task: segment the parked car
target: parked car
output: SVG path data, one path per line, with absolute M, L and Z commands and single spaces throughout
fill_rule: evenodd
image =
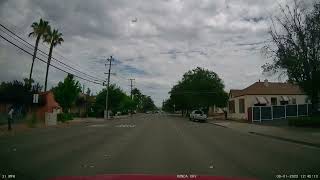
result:
M 197 121 L 206 122 L 207 120 L 207 116 L 203 111 L 199 110 L 194 110 L 190 113 L 189 118 L 191 121 Z

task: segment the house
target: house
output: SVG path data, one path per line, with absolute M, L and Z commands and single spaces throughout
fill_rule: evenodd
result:
M 254 106 L 270 106 L 292 104 L 304 104 L 309 103 L 307 95 L 296 85 L 288 83 L 274 82 L 268 82 L 268 79 L 263 82 L 257 82 L 241 90 L 235 89 L 231 89 L 229 94 L 228 109 L 228 117 L 235 119 L 248 119 L 248 108 Z
M 33 107 L 33 112 L 35 112 L 38 120 L 42 121 L 46 119 L 46 113 L 52 113 L 56 114 L 62 112 L 62 108 L 60 106 L 55 100 L 53 93 L 50 91 L 46 91 L 48 92 L 43 92 L 39 94 L 40 99 L 38 104 Z
M 39 93 L 38 100 L 38 102 L 33 102 L 33 94 L 28 94 L 23 96 L 1 97 L 0 98 L 0 114 L 2 114 L 0 121 L 3 122 L 8 119 L 2 119 L 7 115 L 9 107 L 13 107 L 15 109 L 14 114 L 15 122 L 19 122 L 20 120 L 24 120 L 34 115 L 36 116 L 36 119 L 43 123 L 47 123 L 49 119 L 56 119 L 56 115 L 62 110 L 58 103 L 55 101 L 53 93 L 50 91 L 46 91 L 48 92 L 43 92 Z
M 74 116 L 81 117 L 87 117 L 93 106 L 95 102 L 95 96 L 90 96 L 81 92 L 80 92 L 76 101 L 72 106 L 70 109 L 70 114 L 71 112 Z
M 221 108 L 220 108 L 214 105 L 215 106 L 210 106 L 208 110 L 208 114 L 209 116 L 213 116 L 218 114 L 222 114 L 225 112 L 223 110 L 225 109 Z

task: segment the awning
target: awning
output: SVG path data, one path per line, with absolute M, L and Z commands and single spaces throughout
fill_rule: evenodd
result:
M 289 101 L 289 97 L 287 96 L 281 96 L 281 101 Z
M 268 100 L 264 97 L 256 97 L 256 101 L 255 104 L 268 104 Z

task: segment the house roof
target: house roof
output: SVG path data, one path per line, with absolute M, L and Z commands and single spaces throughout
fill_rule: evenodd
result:
M 241 90 L 236 90 L 234 89 L 230 90 L 230 95 L 231 93 L 232 97 L 236 97 L 246 95 L 304 95 L 305 93 L 299 87 L 299 86 L 289 83 L 274 82 L 270 82 L 266 81 L 264 82 L 256 82 L 248 87 Z
M 239 96 L 241 94 L 242 90 L 236 89 L 231 89 L 230 91 L 230 95 L 231 93 L 233 97 Z

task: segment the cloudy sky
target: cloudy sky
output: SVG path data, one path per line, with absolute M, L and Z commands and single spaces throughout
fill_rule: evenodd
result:
M 158 106 L 168 95 L 168 91 L 182 76 L 185 72 L 198 66 L 214 71 L 222 78 L 226 86 L 225 90 L 245 87 L 260 79 L 267 78 L 275 82 L 279 78 L 262 75 L 261 65 L 271 60 L 262 55 L 261 48 L 269 38 L 268 31 L 270 23 L 269 17 L 278 13 L 278 3 L 282 4 L 291 1 L 271 0 L 143 0 L 67 0 L 0 0 L 0 23 L 4 25 L 34 45 L 35 40 L 27 36 L 31 30 L 30 25 L 41 18 L 50 21 L 51 26 L 63 33 L 65 42 L 54 50 L 53 56 L 63 62 L 86 73 L 103 80 L 107 69 L 105 65 L 107 56 L 114 55 L 115 61 L 111 71 L 117 75 L 112 75 L 111 82 L 118 84 L 124 91 L 129 92 L 129 78 L 135 78 L 134 85 L 144 93 L 151 96 Z M 28 77 L 31 63 L 31 57 L 0 38 L 0 81 L 6 81 Z M 33 78 L 44 85 L 45 71 L 45 65 L 36 60 Z M 55 85 L 67 75 L 51 67 L 49 75 L 49 87 Z M 101 90 L 102 86 L 80 80 L 81 84 L 91 88 L 95 93 Z M 39 49 L 48 52 L 48 45 L 41 44 Z M 8 37 L 4 32 L 0 31 L 1 35 Z M 25 48 L 32 53 L 32 49 Z M 60 65 L 53 61 L 52 64 Z

